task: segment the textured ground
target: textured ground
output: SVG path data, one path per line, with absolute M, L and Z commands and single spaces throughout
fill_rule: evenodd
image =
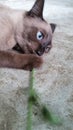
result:
M 40 96 L 42 102 L 45 103 L 50 110 L 62 119 L 62 124 L 52 126 L 49 122 L 49 124 L 42 120 L 42 116 L 40 119 L 39 110 L 37 116 L 34 115 L 33 118 L 34 121 L 33 130 L 40 130 L 38 129 L 47 130 L 73 130 L 73 1 L 71 0 L 46 0 L 45 4 L 44 15 L 45 19 L 49 22 L 53 22 L 57 24 L 57 27 L 54 35 L 53 42 L 53 47 L 49 54 L 45 55 L 44 58 L 45 62 L 42 67 L 42 68 L 36 71 L 35 74 L 35 88 L 38 92 Z M 25 130 L 26 124 L 27 100 L 28 94 L 28 90 L 29 82 L 28 84 L 29 78 L 29 73 L 25 71 L 16 70 L 0 69 L 0 130 Z M 0 0 L 0 3 L 2 3 L 14 8 L 20 8 L 30 9 L 32 5 L 34 2 L 34 0 Z

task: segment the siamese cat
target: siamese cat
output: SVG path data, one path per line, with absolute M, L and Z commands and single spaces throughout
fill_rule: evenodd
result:
M 52 45 L 52 39 L 53 33 L 55 29 L 56 25 L 54 24 L 49 24 L 44 20 L 43 15 L 44 0 L 36 0 L 36 1 L 31 10 L 30 11 L 18 10 L 12 9 L 8 7 L 0 5 L 0 67 L 4 67 L 20 69 L 31 70 L 32 68 L 36 68 L 40 67 L 43 62 L 42 57 L 42 55 L 46 52 L 47 52 L 51 49 Z

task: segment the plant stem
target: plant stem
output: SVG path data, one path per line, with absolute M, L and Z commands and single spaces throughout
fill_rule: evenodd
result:
M 27 129 L 25 130 L 32 130 L 32 119 L 33 111 L 32 113 L 33 109 L 33 102 L 31 100 L 28 100 L 28 109 L 27 122 Z M 29 84 L 30 88 L 29 93 L 29 99 L 32 97 L 33 93 L 33 89 L 34 77 L 34 68 L 31 72 L 30 70 L 30 80 Z

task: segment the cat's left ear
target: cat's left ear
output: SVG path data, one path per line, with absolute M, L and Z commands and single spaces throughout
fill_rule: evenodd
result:
M 28 15 L 34 17 L 32 16 L 36 16 L 42 18 L 43 18 L 43 12 L 44 4 L 45 0 L 36 0 L 36 1 L 32 8 L 29 12 L 27 12 Z
M 53 34 L 57 25 L 52 23 L 50 24 L 52 31 Z

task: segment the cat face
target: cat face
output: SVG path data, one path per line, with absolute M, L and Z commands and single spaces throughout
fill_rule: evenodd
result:
M 27 50 L 31 53 L 35 53 L 39 55 L 40 57 L 43 53 L 44 55 L 44 52 L 47 52 L 51 49 L 52 45 L 52 37 L 53 31 L 52 33 L 51 25 L 48 24 L 48 23 L 41 19 L 37 17 L 33 18 L 35 17 L 26 17 L 25 24 L 24 22 L 24 26 L 25 28 L 23 29 L 27 31 L 23 31 L 23 34 L 22 35 L 24 39 L 26 39 L 27 42 L 26 47 L 27 45 Z M 23 47 L 25 50 L 25 45 Z
M 46 53 L 51 49 L 52 45 L 52 39 L 53 33 L 55 29 L 56 25 L 54 24 L 48 24 L 43 18 L 43 14 L 44 0 L 36 0 L 35 4 L 34 5 L 30 11 L 26 12 L 25 16 L 24 14 L 23 25 L 23 31 L 21 35 L 22 39 L 23 39 L 23 41 L 25 44 L 20 45 L 23 51 L 23 52 L 28 53 L 32 53 L 36 54 L 40 56 L 46 52 Z

